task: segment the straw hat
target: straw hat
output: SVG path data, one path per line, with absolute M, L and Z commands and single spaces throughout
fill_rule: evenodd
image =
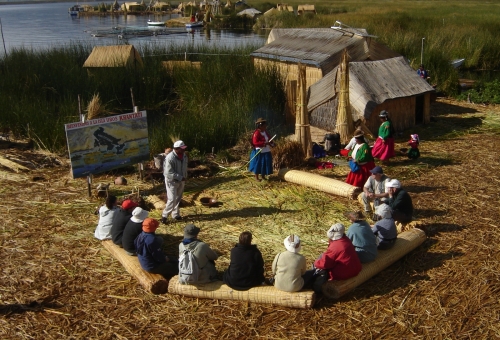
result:
M 267 120 L 263 118 L 258 118 L 255 123 L 256 124 L 268 123 L 267 122 Z

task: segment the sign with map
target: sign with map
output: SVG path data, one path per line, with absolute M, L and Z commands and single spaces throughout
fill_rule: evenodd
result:
M 149 159 L 149 147 L 146 110 L 138 112 L 99 118 L 81 122 L 65 124 L 65 128 L 72 171 L 73 178 L 83 177 L 142 162 Z

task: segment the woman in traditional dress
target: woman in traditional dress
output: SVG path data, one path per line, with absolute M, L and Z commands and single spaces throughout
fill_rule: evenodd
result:
M 253 134 L 252 139 L 252 144 L 254 148 L 251 153 L 250 158 L 249 170 L 255 174 L 255 178 L 258 182 L 267 177 L 264 177 L 273 173 L 272 156 L 270 146 L 274 146 L 274 143 L 270 142 L 270 137 L 266 130 L 267 128 L 267 122 L 264 118 L 259 118 L 256 122 L 257 127 Z M 262 179 L 259 178 L 259 175 L 262 175 Z
M 370 170 L 376 167 L 373 159 L 370 147 L 368 145 L 365 141 L 364 134 L 358 134 L 354 136 L 357 144 L 354 147 L 350 152 L 349 155 L 352 158 L 350 162 L 356 163 L 359 169 L 353 172 L 352 168 L 347 177 L 346 182 L 354 186 L 359 187 L 363 187 L 367 180 L 371 174 Z
M 373 147 L 372 152 L 373 157 L 380 159 L 381 161 L 385 163 L 391 158 L 395 156 L 394 147 L 394 139 L 393 137 L 394 133 L 394 129 L 391 121 L 386 110 L 380 111 L 379 117 L 382 122 L 379 128 L 378 137 Z
M 349 142 L 344 148 L 345 149 L 340 150 L 340 155 L 343 156 L 348 157 L 349 153 L 356 145 L 356 139 L 357 138 L 353 137 L 352 138 Z M 354 136 L 362 134 L 364 135 L 364 131 L 362 129 L 358 128 L 357 128 L 354 133 Z M 369 140 L 365 137 L 364 136 L 365 143 L 369 144 Z

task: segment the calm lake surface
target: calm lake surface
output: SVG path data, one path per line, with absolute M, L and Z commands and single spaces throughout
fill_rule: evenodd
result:
M 3 39 L 0 35 L 0 56 L 5 53 L 4 44 L 7 53 L 14 48 L 24 47 L 36 50 L 62 46 L 72 43 L 87 43 L 93 45 L 113 45 L 127 42 L 136 46 L 143 44 L 177 44 L 181 45 L 194 44 L 212 44 L 227 46 L 236 46 L 247 44 L 262 46 L 265 42 L 266 37 L 260 34 L 235 30 L 213 30 L 195 29 L 190 33 L 184 27 L 174 28 L 147 27 L 148 18 L 152 21 L 164 21 L 177 16 L 173 14 L 149 16 L 145 15 L 109 16 L 73 17 L 68 14 L 68 8 L 77 2 L 64 2 L 62 3 L 21 4 L 12 4 L 0 5 L 0 17 Z M 158 31 L 157 36 L 135 36 L 121 33 L 132 31 Z M 79 2 L 80 5 L 96 5 L 98 2 Z M 96 35 L 102 37 L 93 37 L 92 32 Z

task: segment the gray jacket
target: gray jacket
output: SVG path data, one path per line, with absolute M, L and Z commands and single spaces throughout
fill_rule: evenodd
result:
M 193 256 L 194 256 L 200 270 L 198 281 L 197 283 L 206 283 L 212 281 L 217 278 L 217 273 L 214 261 L 217 260 L 218 256 L 210 247 L 209 245 L 201 241 L 197 240 L 185 245 L 181 242 L 179 245 L 179 254 L 183 253 L 185 249 L 189 249 L 193 251 Z
M 167 181 L 180 181 L 184 178 L 187 178 L 187 170 L 188 158 L 185 153 L 182 160 L 178 157 L 174 150 L 165 157 L 163 173 Z

